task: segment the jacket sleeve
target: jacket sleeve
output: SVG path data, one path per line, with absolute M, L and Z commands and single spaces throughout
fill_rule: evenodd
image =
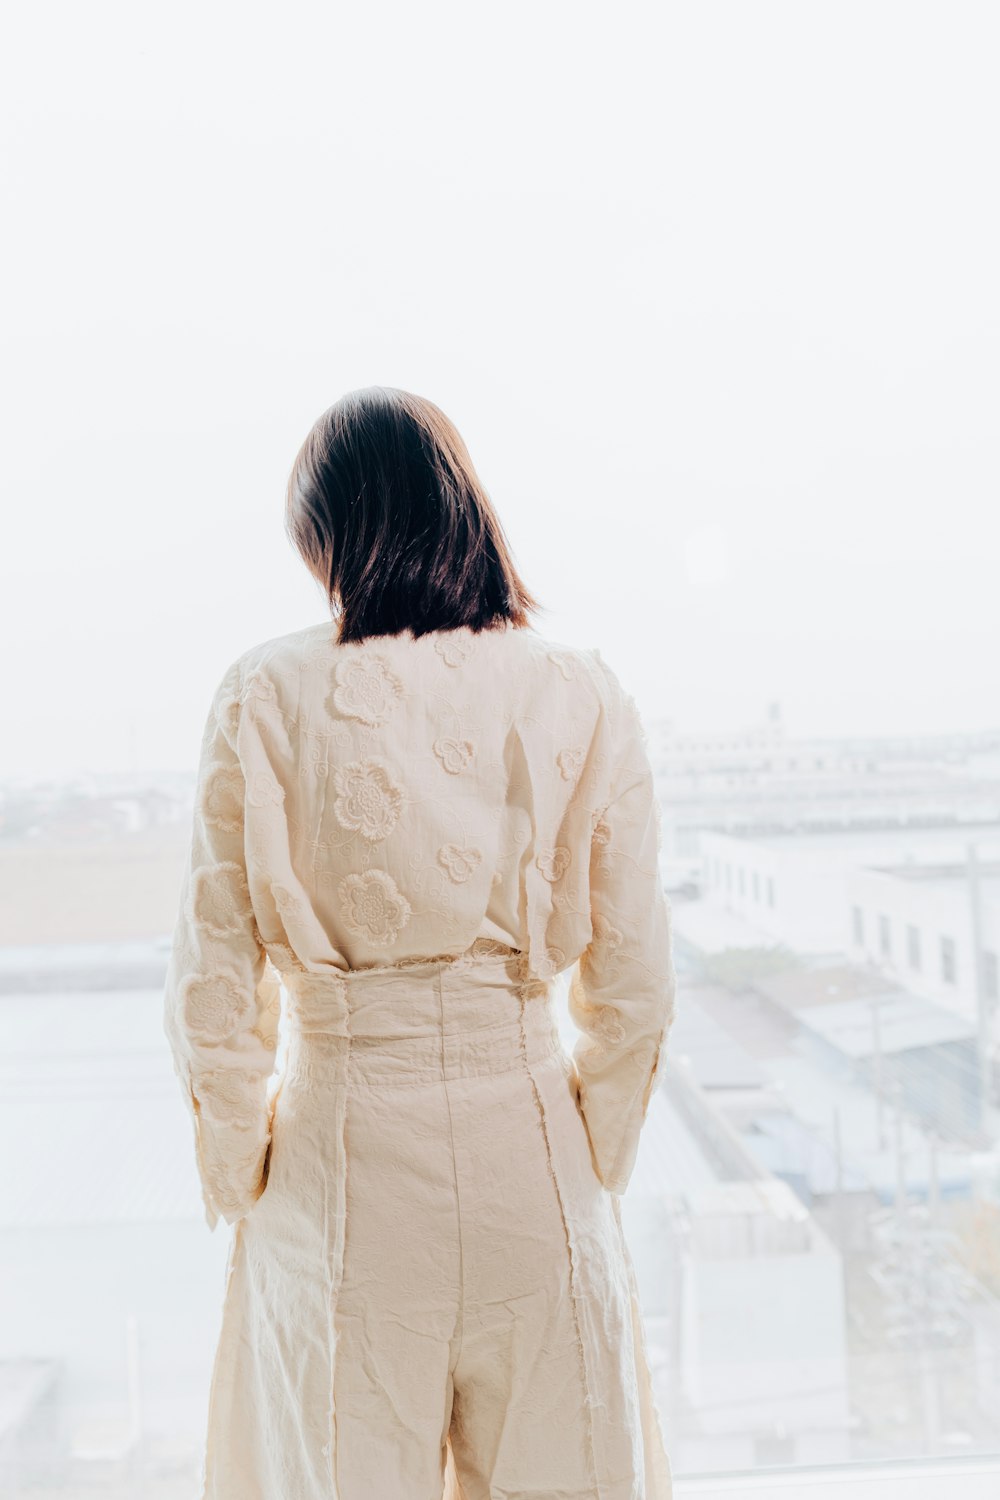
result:
M 598 1174 L 607 1190 L 624 1194 L 634 1167 L 641 1128 L 665 1053 L 667 1036 L 674 1017 L 676 981 L 673 962 L 670 911 L 658 868 L 661 843 L 660 814 L 644 731 L 636 704 L 602 661 L 610 686 L 607 741 L 610 764 L 606 802 L 593 813 L 590 871 L 591 940 L 571 972 L 568 1000 L 570 1015 L 581 1034 L 572 1051 L 578 1076 L 577 1097 L 586 1125 Z
M 245 781 L 236 745 L 241 690 L 240 663 L 230 666 L 214 693 L 202 739 L 189 853 L 183 872 L 180 899 L 165 983 L 163 1020 L 176 1071 L 193 1123 L 196 1158 L 208 1227 L 213 1231 L 221 1215 L 230 1225 L 247 1213 L 264 1188 L 271 1123 L 266 1091 L 274 1066 L 280 1007 L 280 983 L 262 945 L 249 892 L 244 844 Z

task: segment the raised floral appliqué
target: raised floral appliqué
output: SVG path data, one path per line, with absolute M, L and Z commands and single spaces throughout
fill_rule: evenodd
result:
M 620 947 L 624 939 L 623 932 L 601 913 L 596 913 L 592 919 L 593 943 L 602 945 L 612 951 Z
M 264 1076 L 258 1071 L 247 1073 L 234 1069 L 213 1069 L 200 1074 L 192 1081 L 195 1095 L 211 1117 L 221 1122 L 234 1124 L 243 1128 L 252 1128 L 260 1116 L 260 1110 L 254 1093 Z
M 380 654 L 367 654 L 342 657 L 336 664 L 334 672 L 337 685 L 333 694 L 334 704 L 340 713 L 370 725 L 378 725 L 386 720 L 402 695 L 403 689 L 401 681 L 392 670 L 386 657 Z
M 463 632 L 449 632 L 440 636 L 434 643 L 434 648 L 448 666 L 455 667 L 460 666 L 470 658 L 473 650 L 473 642 L 470 636 Z
M 611 837 L 611 828 L 606 818 L 602 812 L 594 821 L 592 831 L 592 842 L 602 848 L 607 846 Z
M 533 959 L 533 968 L 535 973 L 544 979 L 552 978 L 566 967 L 566 956 L 564 950 L 554 945 L 549 945 Z
M 195 973 L 184 980 L 180 992 L 185 1023 L 188 1030 L 196 1038 L 212 1043 L 223 1041 L 251 1018 L 254 1005 L 253 996 L 233 971 L 221 970 L 210 975 Z
M 589 1033 L 605 1046 L 616 1045 L 625 1039 L 626 1030 L 616 1009 L 609 1005 L 603 1005 L 597 1010 L 588 1027 Z
M 234 1154 L 227 1153 L 224 1161 L 210 1166 L 206 1173 L 206 1185 L 213 1201 L 225 1213 L 237 1214 L 248 1210 L 256 1200 L 261 1168 L 267 1144 L 258 1144 L 249 1152 Z
M 225 737 L 230 741 L 234 740 L 238 732 L 241 707 L 239 698 L 233 694 L 229 694 L 222 698 L 218 705 L 216 717 Z
M 252 806 L 260 808 L 283 805 L 285 795 L 284 789 L 270 770 L 259 770 L 252 773 L 247 783 L 247 798 Z
M 273 884 L 270 890 L 277 910 L 283 919 L 301 917 L 303 910 L 302 899 L 283 885 Z
M 332 775 L 337 796 L 333 806 L 335 817 L 344 828 L 361 833 L 363 837 L 372 842 L 387 838 L 397 823 L 403 800 L 402 791 L 382 765 L 371 761 L 357 761 L 337 768 Z
M 553 848 L 541 851 L 536 857 L 535 863 L 546 880 L 553 883 L 560 879 L 569 866 L 571 859 L 571 850 L 566 846 L 560 845 Z
M 341 880 L 338 887 L 338 895 L 344 911 L 344 923 L 352 930 L 375 942 L 393 942 L 411 916 L 411 906 L 387 871 L 371 870 L 361 873 L 351 873 Z
M 557 764 L 563 779 L 572 782 L 576 781 L 581 773 L 584 761 L 584 750 L 580 747 L 566 747 L 557 754 Z
M 483 857 L 481 851 L 474 847 L 445 844 L 438 851 L 439 862 L 454 882 L 462 883 L 469 879 L 479 866 Z
M 199 866 L 192 874 L 191 915 L 195 924 L 213 936 L 222 939 L 240 933 L 252 919 L 252 909 L 246 875 L 241 865 L 231 860 L 214 865 Z
M 231 766 L 221 762 L 214 762 L 207 769 L 204 782 L 200 806 L 201 814 L 205 822 L 223 832 L 235 833 L 242 831 L 244 815 L 244 780 L 240 766 Z
M 567 680 L 572 680 L 576 674 L 576 660 L 569 652 L 559 648 L 548 651 L 547 656 L 558 668 L 562 676 Z
M 258 672 L 253 672 L 247 677 L 239 697 L 239 703 L 244 704 L 249 703 L 251 710 L 258 703 L 276 703 L 276 691 L 273 682 Z
M 575 1023 L 584 1029 L 594 1050 L 602 1051 L 609 1047 L 617 1045 L 625 1039 L 626 1031 L 616 1008 L 608 1004 L 594 1005 L 588 998 L 579 969 L 573 973 L 570 985 L 571 1011 Z
M 434 742 L 433 751 L 447 772 L 458 775 L 471 762 L 474 752 L 474 747 L 471 741 L 447 737 L 442 737 Z

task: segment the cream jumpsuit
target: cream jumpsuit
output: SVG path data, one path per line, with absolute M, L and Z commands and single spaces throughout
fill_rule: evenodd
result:
M 201 1500 L 671 1500 L 671 1473 L 650 1379 L 635 1278 L 618 1211 L 674 1010 L 669 914 L 658 872 L 659 824 L 638 712 L 598 653 L 553 644 L 529 630 L 432 632 L 340 645 L 328 623 L 254 647 L 229 668 L 214 696 L 203 740 L 191 850 L 166 986 L 164 1024 L 192 1117 L 208 1224 L 234 1224 L 208 1414 Z M 573 963 L 569 1005 L 581 1037 L 571 1056 L 559 1043 L 552 979 Z

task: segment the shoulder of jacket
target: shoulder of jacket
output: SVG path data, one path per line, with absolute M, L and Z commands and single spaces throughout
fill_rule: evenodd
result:
M 303 658 L 315 651 L 335 648 L 335 627 L 332 621 L 267 638 L 248 647 L 229 663 L 224 674 L 224 678 L 237 678 L 242 686 L 252 674 L 258 673 L 277 678 L 289 671 L 298 671 Z
M 576 682 L 583 691 L 593 696 L 599 706 L 609 718 L 616 718 L 628 705 L 630 700 L 617 673 L 605 660 L 598 646 L 586 647 L 557 640 L 531 632 L 529 649 L 541 672 L 555 672 L 567 682 Z

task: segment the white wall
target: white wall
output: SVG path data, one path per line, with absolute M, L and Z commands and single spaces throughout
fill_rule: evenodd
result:
M 858 870 L 849 875 L 847 895 L 849 906 L 858 905 L 863 913 L 863 942 L 855 943 L 851 921 L 848 953 L 857 961 L 872 961 L 909 989 L 974 1021 L 977 1014 L 972 961 L 972 924 L 969 891 L 964 879 L 941 881 L 903 878 L 883 871 Z M 1000 952 L 1000 902 L 982 893 L 982 939 L 985 949 Z M 948 983 L 942 975 L 941 940 L 943 934 L 954 939 L 956 952 L 956 983 Z M 920 968 L 914 968 L 909 961 L 906 925 L 913 924 L 919 932 Z M 880 947 L 879 914 L 889 917 L 891 952 L 886 958 Z

